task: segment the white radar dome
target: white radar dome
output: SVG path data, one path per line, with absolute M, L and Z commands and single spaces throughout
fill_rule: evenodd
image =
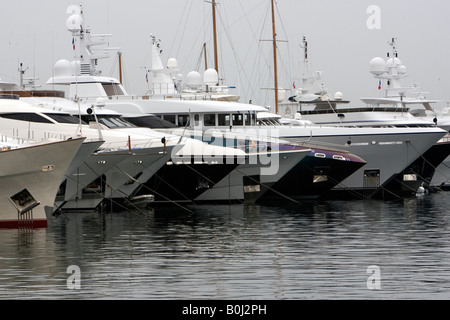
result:
M 336 92 L 334 95 L 334 99 L 337 100 L 342 100 L 343 98 L 343 93 L 341 92 Z
M 384 59 L 380 57 L 374 57 L 369 63 L 369 71 L 374 75 L 380 75 L 384 73 L 386 68 L 386 64 Z
M 83 23 L 83 19 L 81 15 L 77 14 L 73 14 L 68 18 L 66 22 L 66 26 L 69 31 L 73 33 L 78 32 L 80 31 L 82 27 L 81 27 Z
M 402 63 L 400 59 L 396 58 L 391 58 L 386 61 L 386 67 L 398 67 L 402 65 Z
M 191 88 L 199 88 L 203 85 L 202 80 L 201 74 L 195 71 L 192 71 L 188 73 L 186 77 L 186 84 Z
M 81 14 L 81 10 L 80 6 L 76 5 L 71 5 L 66 9 L 66 13 L 71 15 L 76 14 Z
M 174 69 L 178 67 L 177 60 L 174 58 L 169 58 L 167 62 L 167 67 L 170 69 Z
M 204 73 L 204 82 L 206 85 L 213 86 L 217 84 L 218 82 L 218 74 L 216 70 L 212 68 L 208 68 Z
M 61 59 L 55 63 L 54 70 L 54 76 L 57 77 L 70 77 L 72 74 L 70 61 L 63 59 Z
M 71 69 L 72 75 L 80 75 L 81 66 L 80 61 L 73 61 L 69 64 L 71 64 Z
M 398 73 L 401 74 L 405 74 L 407 73 L 407 69 L 406 66 L 402 65 L 398 67 Z

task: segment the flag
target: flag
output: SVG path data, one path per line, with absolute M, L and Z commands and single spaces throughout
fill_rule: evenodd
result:
M 148 72 L 146 69 L 146 81 L 148 84 Z
M 295 89 L 296 88 L 295 83 L 294 81 L 293 83 L 293 88 Z
M 381 87 L 381 80 L 379 80 L 378 90 L 379 89 L 380 91 Z
M 75 50 L 75 41 L 73 37 L 72 42 L 73 50 Z

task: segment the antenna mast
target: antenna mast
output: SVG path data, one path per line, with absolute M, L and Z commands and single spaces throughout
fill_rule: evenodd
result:
M 217 39 L 216 20 L 216 14 L 215 10 L 216 6 L 216 1 L 214 0 L 212 0 L 212 8 L 213 22 L 213 26 L 214 44 L 214 50 L 215 68 L 218 74 L 219 73 L 218 62 L 217 43 Z M 220 83 L 217 83 L 217 87 L 219 84 Z
M 274 2 L 273 0 L 271 1 L 272 13 L 272 21 L 273 41 L 273 48 L 274 68 L 274 76 L 275 96 L 275 113 L 279 114 L 278 113 L 278 89 L 277 68 L 277 62 L 276 47 L 277 49 L 276 42 L 276 36 L 275 21 L 274 6 Z

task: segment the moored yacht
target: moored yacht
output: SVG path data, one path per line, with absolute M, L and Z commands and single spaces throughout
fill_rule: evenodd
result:
M 67 140 L 49 140 L 37 142 L 25 142 L 2 134 L 0 157 L 0 228 L 38 228 L 47 227 L 48 222 L 47 209 L 53 208 L 56 194 L 59 186 L 77 153 L 85 138 L 75 138 Z
M 431 106 L 436 101 L 424 98 L 420 93 L 417 97 L 409 97 L 405 94 L 419 90 L 415 85 L 409 88 L 402 87 L 400 80 L 407 76 L 406 68 L 398 58 L 398 54 L 395 45 L 395 38 L 390 43 L 392 50 L 388 55 L 388 60 L 378 57 L 371 60 L 369 64 L 369 70 L 379 81 L 378 89 L 383 93 L 383 97 L 361 98 L 365 106 L 348 106 L 350 101 L 343 99 L 342 93 L 336 92 L 333 99 L 323 84 L 321 77 L 322 72 L 304 74 L 300 88 L 286 101 L 280 104 L 280 113 L 285 117 L 298 122 L 295 118 L 325 126 L 354 127 L 430 128 L 438 126 L 445 130 L 450 129 L 446 124 L 450 118 L 436 113 Z M 435 173 L 447 172 L 448 165 L 441 164 L 450 153 L 450 143 L 445 137 L 429 149 L 390 181 L 385 187 L 382 194 L 410 194 L 415 192 L 422 184 L 433 185 L 432 181 Z M 305 41 L 305 70 L 308 70 L 307 45 Z M 411 109 L 415 105 L 422 106 L 422 109 Z M 419 113 L 424 117 L 418 117 Z
M 89 39 L 92 35 L 87 30 L 79 40 L 83 58 L 80 62 L 81 68 L 85 73 L 74 78 L 70 73 L 71 62 L 65 61 L 58 61 L 55 71 L 55 76 L 48 80 L 48 84 L 69 86 L 69 99 L 80 98 L 85 102 L 93 104 L 100 97 L 104 98 L 105 108 L 114 110 L 124 114 L 154 114 L 176 125 L 179 129 L 158 129 L 162 132 L 169 133 L 177 132 L 182 135 L 199 138 L 211 144 L 223 145 L 235 140 L 250 141 L 251 137 L 284 140 L 284 144 L 302 144 L 306 149 L 312 144 L 328 150 L 339 149 L 333 152 L 334 158 L 345 159 L 350 166 L 345 179 L 337 182 L 334 189 L 355 191 L 368 190 L 369 196 L 385 184 L 391 178 L 406 168 L 445 134 L 443 130 L 436 128 L 343 128 L 312 126 L 284 126 L 279 123 L 271 127 L 257 125 L 257 114 L 268 110 L 259 106 L 233 102 L 184 100 L 178 94 L 146 96 L 134 96 L 127 94 L 120 82 L 114 78 L 100 77 L 95 73 L 96 57 L 91 52 L 93 42 Z M 344 151 L 356 155 L 353 159 L 360 157 L 357 162 L 342 155 Z M 365 166 L 360 164 L 365 161 Z
M 17 138 L 39 140 L 49 138 L 65 139 L 79 135 L 86 136 L 89 141 L 101 141 L 101 146 L 79 167 L 73 165 L 57 197 L 62 200 L 56 207 L 61 210 L 60 204 L 64 204 L 64 208 L 89 209 L 95 209 L 97 205 L 105 199 L 121 199 L 130 197 L 169 159 L 174 146 L 181 146 L 179 138 L 155 132 L 152 136 L 108 130 L 99 130 L 98 126 L 85 123 L 65 112 L 52 110 L 27 103 L 14 96 L 7 99 L 0 99 L 0 120 L 3 132 Z M 80 198 L 82 190 L 88 191 L 87 185 L 95 181 L 103 184 L 103 192 L 93 194 L 91 187 L 85 200 Z M 91 150 L 96 149 L 94 144 Z M 104 176 L 103 181 L 99 176 Z M 103 183 L 105 178 L 107 183 Z

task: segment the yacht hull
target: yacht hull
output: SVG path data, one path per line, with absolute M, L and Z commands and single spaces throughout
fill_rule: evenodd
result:
M 71 163 L 85 138 L 78 138 L 69 140 L 49 143 L 9 150 L 0 153 L 0 199 L 1 212 L 0 215 L 0 227 L 15 228 L 27 227 L 28 228 L 36 228 L 47 227 L 48 221 L 46 213 L 46 208 L 53 207 L 57 191 Z M 12 197 L 26 188 L 29 193 L 39 204 L 23 214 L 19 213 L 19 210 L 10 199 Z

